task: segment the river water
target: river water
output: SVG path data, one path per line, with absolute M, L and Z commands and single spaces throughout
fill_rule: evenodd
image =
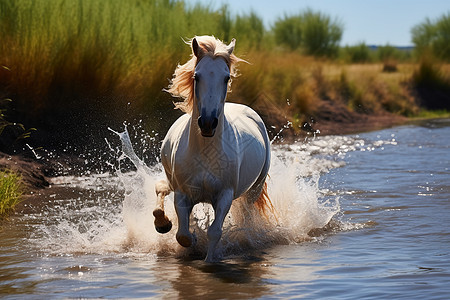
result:
M 449 299 L 450 288 L 450 120 L 435 120 L 356 135 L 319 137 L 284 146 L 273 146 L 274 157 L 270 172 L 269 191 L 275 210 L 273 214 L 262 216 L 243 203 L 236 202 L 226 220 L 223 237 L 216 254 L 222 261 L 215 264 L 204 264 L 205 230 L 210 222 L 210 207 L 204 205 L 195 207 L 192 223 L 199 241 L 193 249 L 184 249 L 175 243 L 174 230 L 164 236 L 155 232 L 151 213 L 154 202 L 153 183 L 163 176 L 159 164 L 149 168 L 142 166 L 136 171 L 97 175 L 55 178 L 51 187 L 37 195 L 39 202 L 34 201 L 15 213 L 0 229 L 0 297 L 7 299 L 128 298 L 225 298 L 388 299 Z M 173 207 L 173 199 L 167 199 L 167 208 Z M 123 155 L 118 157 L 119 161 L 128 160 Z M 173 208 L 167 212 L 173 220 Z

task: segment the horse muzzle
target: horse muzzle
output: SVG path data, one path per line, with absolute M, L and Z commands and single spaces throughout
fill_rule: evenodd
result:
M 207 137 L 213 137 L 218 124 L 218 118 L 216 117 L 206 117 L 200 116 L 198 119 L 198 125 L 201 131 L 202 136 Z

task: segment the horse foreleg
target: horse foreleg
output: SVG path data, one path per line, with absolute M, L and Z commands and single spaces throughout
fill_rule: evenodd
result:
M 175 209 L 177 214 L 178 220 L 178 230 L 176 236 L 176 238 L 179 244 L 184 247 L 190 247 L 194 242 L 194 236 L 190 233 L 189 228 L 189 224 L 190 214 L 192 210 L 193 206 L 191 202 L 186 195 L 180 192 L 175 192 L 175 196 L 174 200 L 175 204 Z
M 222 229 L 224 220 L 230 209 L 232 203 L 233 197 L 233 190 L 225 190 L 213 205 L 215 213 L 215 218 L 213 222 L 209 228 L 207 232 L 208 240 L 208 246 L 207 255 L 205 261 L 208 262 L 212 262 L 214 259 L 214 252 L 219 241 L 222 235 Z
M 172 223 L 167 217 L 164 212 L 164 200 L 166 196 L 170 194 L 171 190 L 166 180 L 161 180 L 155 184 L 155 188 L 157 196 L 156 208 L 152 211 L 155 218 L 154 222 L 156 231 L 163 234 L 169 232 L 172 227 Z

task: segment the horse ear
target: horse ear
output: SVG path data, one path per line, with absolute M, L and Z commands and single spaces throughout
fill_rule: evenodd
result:
M 230 43 L 227 47 L 227 50 L 230 55 L 231 55 L 235 47 L 235 44 L 236 40 L 237 39 L 233 38 Z
M 191 43 L 192 47 L 193 54 L 198 58 L 201 56 L 202 52 L 201 48 L 200 48 L 196 39 L 197 38 L 193 38 Z

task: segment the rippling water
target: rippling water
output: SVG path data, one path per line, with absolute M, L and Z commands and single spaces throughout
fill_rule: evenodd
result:
M 450 184 L 450 120 L 438 120 L 351 136 L 328 136 L 290 145 L 274 147 L 275 159 L 270 172 L 269 192 L 278 215 L 267 219 L 254 214 L 249 218 L 241 217 L 242 206 L 236 204 L 228 219 L 218 254 L 223 260 L 216 264 L 205 264 L 202 234 L 208 223 L 209 206 L 200 206 L 195 210 L 194 226 L 200 242 L 195 249 L 183 249 L 176 244 L 173 231 L 166 235 L 158 235 L 153 228 L 153 182 L 162 176 L 160 168 L 143 169 L 137 172 L 56 178 L 52 187 L 37 195 L 41 200 L 40 204 L 28 205 L 0 229 L 0 296 L 7 299 L 78 298 L 257 298 L 358 299 L 362 298 L 389 299 L 407 298 L 446 299 L 450 293 Z

